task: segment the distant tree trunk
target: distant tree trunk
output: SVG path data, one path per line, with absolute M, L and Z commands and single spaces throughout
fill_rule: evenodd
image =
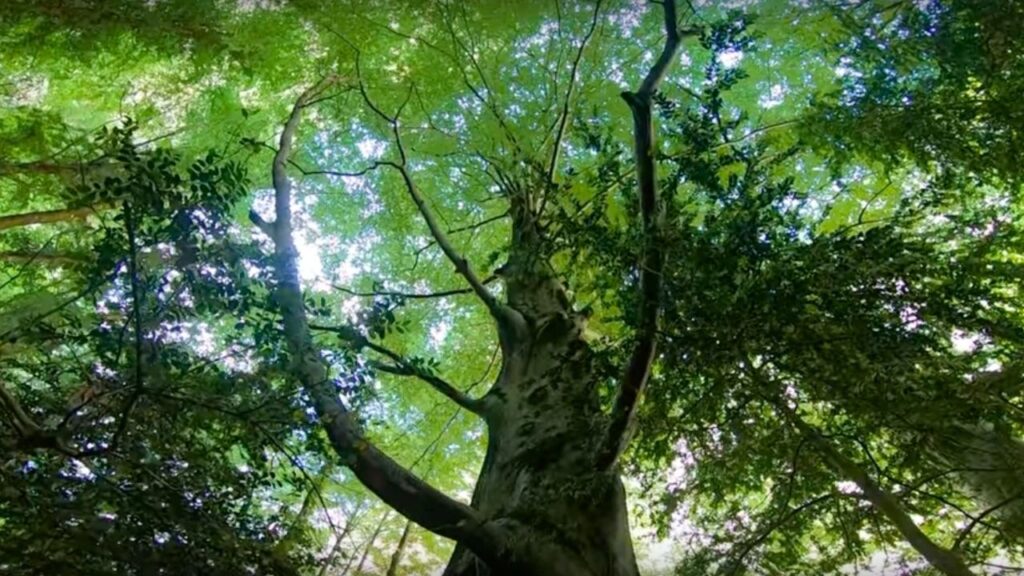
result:
M 413 523 L 410 521 L 406 521 L 398 544 L 391 558 L 389 566 L 385 576 L 397 576 L 398 572 L 397 571 L 401 563 L 411 530 Z
M 390 517 L 390 509 L 383 516 L 368 540 L 365 546 L 355 571 L 356 575 L 362 574 L 366 561 L 378 538 Z
M 299 510 L 289 523 L 287 531 L 276 547 L 278 554 L 288 555 L 299 542 L 303 540 L 310 517 L 320 503 L 321 494 L 334 469 L 334 463 L 327 463 L 316 478 L 312 481 L 312 485 L 308 489 Z
M 346 525 L 340 534 L 338 534 L 335 542 L 317 574 L 317 576 L 325 576 L 340 551 L 345 539 L 352 531 L 355 527 L 365 502 L 360 502 L 356 507 L 352 514 L 346 521 Z

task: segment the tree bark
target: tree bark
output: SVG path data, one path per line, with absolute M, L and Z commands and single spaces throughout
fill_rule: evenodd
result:
M 544 275 L 539 267 L 527 267 L 529 250 L 513 254 L 508 295 L 525 318 L 526 332 L 502 333 L 503 367 L 487 398 L 491 401 L 487 416 L 488 448 L 471 504 L 482 516 L 512 535 L 507 542 L 508 556 L 519 560 L 517 565 L 482 561 L 467 546 L 458 545 L 444 576 L 473 576 L 519 574 L 535 576 L 636 576 L 638 572 L 629 531 L 625 494 L 617 471 L 597 468 L 595 458 L 607 422 L 594 393 L 602 377 L 596 367 L 596 355 L 584 339 L 585 317 L 572 311 L 565 292 L 553 273 Z

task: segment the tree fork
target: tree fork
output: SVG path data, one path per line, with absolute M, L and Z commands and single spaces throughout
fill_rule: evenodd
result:
M 280 136 L 278 149 L 273 161 L 272 178 L 275 194 L 275 221 L 270 223 L 254 218 L 262 230 L 270 234 L 274 245 L 274 268 L 277 285 L 272 293 L 283 319 L 285 340 L 292 359 L 292 374 L 309 393 L 318 417 L 325 427 L 330 443 L 343 462 L 366 487 L 403 515 L 437 534 L 465 543 L 484 558 L 498 557 L 503 539 L 494 527 L 484 525 L 484 521 L 475 510 L 448 497 L 408 471 L 379 450 L 365 439 L 355 417 L 343 404 L 311 335 L 297 269 L 297 251 L 292 234 L 291 209 L 291 183 L 287 173 L 288 159 L 303 109 L 336 80 L 330 77 L 303 93 L 294 106 Z

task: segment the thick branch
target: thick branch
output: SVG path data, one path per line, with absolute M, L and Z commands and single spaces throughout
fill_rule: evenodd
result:
M 663 23 L 666 34 L 666 40 L 660 55 L 644 79 L 637 93 L 639 97 L 649 99 L 657 90 L 660 83 L 666 74 L 679 48 L 682 37 L 678 28 L 678 18 L 675 0 L 666 0 L 662 2 L 663 10 Z
M 283 319 L 285 340 L 292 359 L 292 372 L 311 397 L 316 413 L 326 429 L 332 447 L 363 484 L 385 502 L 407 517 L 435 533 L 464 543 L 486 558 L 496 556 L 499 544 L 499 536 L 483 525 L 483 520 L 475 510 L 443 494 L 398 464 L 367 441 L 354 414 L 343 403 L 331 379 L 326 365 L 313 343 L 304 304 L 297 266 L 297 253 L 292 233 L 291 208 L 291 184 L 287 174 L 287 161 L 303 108 L 326 83 L 321 83 L 302 95 L 294 107 L 281 135 L 272 173 L 275 192 L 276 220 L 274 224 L 274 266 L 276 278 L 274 297 Z
M 67 208 L 61 209 L 0 216 L 0 231 L 36 224 L 44 224 L 84 219 L 109 206 L 88 206 L 76 208 Z
M 639 285 L 640 299 L 636 342 L 622 378 L 604 442 L 597 459 L 597 467 L 602 470 L 613 467 L 628 444 L 633 417 L 650 373 L 655 352 L 663 262 L 663 256 L 659 240 L 661 213 L 655 166 L 655 141 L 651 107 L 653 96 L 680 46 L 680 35 L 678 31 L 675 0 L 663 0 L 664 21 L 667 37 L 661 54 L 636 93 L 624 93 L 623 97 L 631 109 L 634 126 L 634 148 L 640 203 L 643 247 L 639 265 L 640 281 Z

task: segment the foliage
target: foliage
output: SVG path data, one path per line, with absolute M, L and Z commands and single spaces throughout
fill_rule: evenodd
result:
M 307 111 L 288 165 L 294 180 L 294 227 L 308 318 L 338 393 L 382 451 L 441 491 L 467 500 L 488 439 L 479 420 L 435 392 L 433 378 L 478 398 L 501 373 L 503 358 L 488 312 L 452 267 L 391 163 L 407 167 L 447 235 L 496 297 L 507 295 L 504 264 L 521 248 L 512 232 L 518 192 L 535 199 L 539 241 L 530 258 L 546 257 L 586 325 L 601 405 L 607 412 L 641 320 L 636 313 L 646 230 L 640 224 L 629 112 L 620 95 L 654 59 L 663 36 L 658 12 L 629 2 L 414 3 L 222 2 L 86 0 L 75 2 L 6 2 L 0 10 L 0 348 L 0 571 L 6 573 L 385 574 L 406 523 L 343 469 L 292 370 L 276 289 L 272 243 L 245 215 L 273 220 L 271 167 L 286 113 L 306 89 L 324 77 L 338 79 Z M 685 10 L 683 55 L 655 98 L 659 184 L 665 205 L 658 355 L 626 464 L 636 525 L 674 541 L 679 574 L 815 574 L 876 568 L 882 559 L 916 570 L 921 562 L 900 531 L 825 456 L 811 429 L 895 497 L 928 537 L 972 563 L 1022 563 L 1022 371 L 1020 148 L 1023 15 L 1016 1 L 797 3 L 764 1 L 729 10 L 696 1 Z M 429 573 L 445 562 L 452 543 L 416 527 L 398 573 Z M 590 499 L 588 477 L 555 489 Z M 29 226 L 4 216 L 60 212 Z

